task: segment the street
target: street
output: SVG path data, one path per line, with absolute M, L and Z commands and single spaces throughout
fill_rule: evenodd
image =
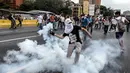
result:
M 19 50 L 18 46 L 16 45 L 21 42 L 22 42 L 26 39 L 36 40 L 38 43 L 39 44 L 43 44 L 45 43 L 42 38 L 43 37 L 39 36 L 36 32 L 27 32 L 29 33 L 25 32 L 27 33 L 13 34 L 11 36 L 11 34 L 7 36 L 0 36 L 0 62 L 3 62 L 3 59 L 2 58 L 7 54 L 5 53 L 9 50 Z M 130 59 L 129 54 L 130 50 L 130 46 L 129 44 L 130 38 L 129 40 L 130 33 L 125 33 L 124 37 L 125 43 L 124 42 L 126 49 L 125 48 L 124 58 L 121 59 L 121 61 L 123 65 L 123 72 L 122 71 L 121 69 L 121 73 L 125 72 L 125 73 L 129 73 L 130 72 L 129 68 L 130 70 L 130 65 L 129 63 Z M 92 37 L 94 37 L 91 39 L 96 40 L 104 39 L 102 40 L 110 39 L 114 39 L 115 37 L 115 36 L 114 32 L 107 33 L 109 34 L 106 36 L 103 35 L 103 31 L 95 30 L 93 33 Z M 57 30 L 57 33 L 61 33 L 63 32 L 59 30 L 58 32 Z

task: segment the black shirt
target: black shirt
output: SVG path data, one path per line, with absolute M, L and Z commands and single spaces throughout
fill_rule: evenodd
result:
M 79 31 L 80 29 L 81 31 L 81 27 L 79 26 L 74 26 L 74 27 L 71 33 L 69 34 L 64 33 L 63 36 L 63 37 L 68 36 L 69 36 L 70 40 L 70 43 L 78 42 L 82 43 L 80 38 Z

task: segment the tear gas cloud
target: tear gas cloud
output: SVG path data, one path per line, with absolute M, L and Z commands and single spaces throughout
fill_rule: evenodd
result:
M 70 38 L 66 37 L 63 39 L 62 40 L 50 35 L 48 35 L 48 32 L 51 28 L 52 30 L 52 24 L 50 23 L 43 27 L 43 30 L 39 31 L 38 33 L 41 35 L 43 35 L 43 39 L 46 40 L 46 44 L 39 45 L 38 46 L 37 41 L 34 41 L 27 39 L 25 41 L 18 44 L 20 51 L 14 51 L 16 50 L 8 51 L 6 56 L 4 57 L 4 61 L 7 63 L 0 64 L 0 73 L 30 73 L 47 72 L 51 72 L 49 71 L 55 72 L 57 71 L 65 73 L 98 73 L 102 70 L 103 70 L 106 65 L 110 64 L 116 67 L 117 65 L 119 69 L 120 67 L 115 61 L 114 63 L 116 56 L 117 58 L 120 54 L 120 51 L 119 46 L 116 40 L 106 40 L 90 41 L 90 45 L 85 50 L 81 52 L 80 59 L 78 63 L 79 64 L 74 65 L 73 63 L 74 61 L 75 53 L 73 53 L 72 57 L 69 59 L 66 58 L 68 43 L 69 43 L 69 39 Z M 113 43 L 114 45 L 114 46 L 112 45 Z

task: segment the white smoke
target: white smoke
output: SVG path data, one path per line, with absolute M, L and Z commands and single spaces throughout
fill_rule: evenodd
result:
M 89 46 L 82 52 L 81 53 L 79 62 L 75 65 L 73 64 L 75 55 L 75 52 L 70 59 L 66 58 L 67 51 L 69 40 L 68 36 L 63 39 L 59 39 L 55 37 L 48 34 L 49 30 L 52 29 L 52 24 L 50 23 L 46 25 L 48 26 L 44 26 L 42 30 L 38 32 L 41 36 L 42 34 L 45 41 L 46 39 L 46 44 L 40 45 L 38 45 L 36 41 L 34 41 L 26 39 L 25 41 L 18 44 L 20 51 L 9 51 L 7 52 L 7 56 L 3 57 L 6 62 L 5 64 L 0 64 L 0 73 L 29 73 L 48 72 L 54 72 L 56 71 L 66 73 L 100 73 L 100 71 L 102 71 L 106 65 L 111 64 L 116 67 L 116 66 L 120 67 L 115 63 L 117 62 L 114 62 L 116 57 L 118 57 L 120 54 L 120 50 L 116 40 L 105 40 L 91 41 Z

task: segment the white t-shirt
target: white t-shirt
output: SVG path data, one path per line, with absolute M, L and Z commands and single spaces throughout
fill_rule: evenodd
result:
M 124 24 L 127 19 L 124 17 L 118 16 L 120 17 L 115 18 L 118 20 L 121 20 L 122 17 L 122 22 L 124 22 Z M 116 32 L 119 32 L 118 28 L 118 24 L 116 27 Z M 125 25 L 124 26 L 125 28 Z
M 40 14 L 40 16 L 38 16 L 37 21 L 38 19 L 38 23 L 42 23 L 43 18 Z
M 109 20 L 105 20 L 104 23 L 104 25 L 110 25 L 110 24 Z
M 65 18 L 61 16 L 60 18 L 62 23 L 63 22 L 65 21 Z
M 124 17 L 123 17 L 120 16 L 115 19 L 120 20 L 122 17 L 122 20 L 124 23 L 127 19 Z
M 117 20 L 113 18 L 111 21 L 113 22 L 111 23 L 116 25 L 117 24 Z

